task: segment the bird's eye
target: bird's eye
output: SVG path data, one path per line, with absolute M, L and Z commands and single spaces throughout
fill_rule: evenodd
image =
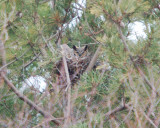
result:
M 74 52 L 75 57 L 76 56 L 80 54 L 78 52 Z

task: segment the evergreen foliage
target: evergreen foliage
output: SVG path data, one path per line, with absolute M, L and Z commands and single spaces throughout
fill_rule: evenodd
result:
M 136 128 L 156 128 L 160 127 L 160 88 L 159 84 L 160 56 L 160 4 L 158 0 L 83 0 L 84 4 L 79 3 L 81 0 L 1 0 L 0 3 L 0 127 L 18 127 L 22 128 L 41 127 L 87 128 Z M 56 85 L 57 76 L 55 72 L 55 68 L 57 64 L 62 58 L 60 47 L 61 44 L 66 44 L 72 48 L 73 45 L 89 45 L 89 52 L 94 55 L 98 47 L 102 46 L 98 54 L 97 67 L 93 70 L 82 74 L 79 81 L 75 85 L 71 87 L 71 91 L 59 88 Z M 144 24 L 146 37 L 142 37 L 133 33 L 129 26 L 136 22 L 140 22 Z M 45 79 L 46 88 L 42 91 L 38 88 L 40 77 Z M 45 112 L 40 111 L 22 97 L 26 97 Z M 17 94 L 9 84 L 12 83 L 23 96 Z M 136 41 L 129 38 L 131 34 L 137 36 Z M 68 104 L 70 100 L 70 115 L 67 116 L 68 110 Z M 28 82 L 32 76 L 35 82 Z M 4 78 L 3 74 L 8 78 L 9 82 Z M 72 93 L 69 100 L 69 93 Z

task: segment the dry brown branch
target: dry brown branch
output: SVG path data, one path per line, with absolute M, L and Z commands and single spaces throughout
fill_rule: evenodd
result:
M 5 43 L 8 39 L 8 34 L 7 27 L 9 20 L 11 20 L 12 17 L 14 13 L 16 7 L 14 6 L 12 6 L 12 10 L 9 14 L 8 16 L 7 13 L 5 11 L 0 13 L 4 13 L 4 18 L 3 25 L 1 29 L 0 38 L 0 58 L 2 61 L 2 65 L 3 67 L 4 65 L 3 70 L 0 71 L 0 73 L 6 74 L 7 73 L 7 69 L 5 65 L 7 64 L 6 59 L 6 53 L 4 43 L 5 45 Z M 0 88 L 2 84 L 3 86 L 3 81 L 4 81 L 1 75 L 0 76 Z
M 4 44 L 1 40 L 0 38 L 0 58 L 2 61 L 2 67 L 4 68 L 1 68 L 0 73 L 2 73 L 6 74 L 7 70 L 6 65 L 5 67 L 6 63 L 6 54 L 4 46 Z M 1 75 L 0 76 L 0 88 L 3 84 L 3 79 Z
M 114 22 L 117 28 L 117 30 L 119 34 L 123 44 L 124 44 L 124 46 L 126 50 L 127 51 L 131 61 L 132 61 L 133 64 L 140 74 L 149 87 L 158 95 L 159 95 L 157 91 L 154 89 L 152 85 L 143 72 L 138 66 L 134 60 L 130 51 L 129 47 L 128 47 L 126 38 L 123 34 L 121 28 L 121 22 L 120 22 L 116 20 L 104 9 L 103 10 L 103 11 L 108 18 L 109 19 Z
M 70 87 L 71 83 L 70 77 L 69 74 L 67 62 L 65 56 L 63 54 L 63 59 L 64 67 L 67 79 L 67 87 L 65 91 L 68 91 L 66 90 Z
M 103 44 L 101 42 L 97 41 L 94 34 L 97 33 L 93 31 L 91 27 L 90 27 L 88 22 L 87 19 L 86 14 L 85 16 L 85 22 L 86 22 L 89 29 L 90 34 L 88 35 L 86 36 L 88 36 L 96 42 L 97 42 L 97 45 L 99 42 L 99 46 L 96 51 L 89 64 L 85 72 L 87 72 L 91 71 L 96 62 L 101 48 Z M 100 31 L 101 32 L 104 30 Z M 99 32 L 98 31 L 98 33 L 99 33 Z
M 147 113 L 148 118 L 151 114 L 155 116 L 154 113 L 155 109 L 155 105 L 154 107 L 156 100 L 156 93 L 153 91 L 156 90 L 155 85 L 154 87 L 155 83 L 155 80 L 153 74 L 153 69 L 152 65 L 150 65 L 147 67 L 149 74 L 149 76 L 153 90 L 152 89 L 152 93 L 150 98 L 151 100 L 152 98 L 150 107 Z
M 102 45 L 100 44 L 96 51 L 89 64 L 86 70 L 86 72 L 87 72 L 91 71 L 95 64 L 97 60 L 99 53 L 101 49 Z
M 32 60 L 23 65 L 23 68 L 25 68 L 29 66 L 31 64 L 39 57 L 41 53 L 39 53 L 35 56 L 34 56 Z
M 124 122 L 126 123 L 129 118 L 129 117 L 131 114 L 133 110 L 133 106 L 132 106 L 129 111 L 127 115 L 124 117 L 123 121 L 121 121 L 121 123 Z M 125 115 L 125 114 L 124 113 L 124 115 Z M 120 125 L 119 124 L 119 126 L 120 126 Z
M 98 31 L 93 33 L 84 33 L 84 35 L 89 36 L 96 35 L 104 31 L 104 29 L 102 29 Z
M 111 111 L 111 97 L 110 96 L 106 99 L 108 99 L 108 103 L 107 104 L 109 111 Z M 109 126 L 112 128 L 112 124 L 110 120 L 109 121 Z
M 156 126 L 159 126 L 160 122 L 160 113 L 157 119 L 156 118 L 154 122 Z
M 105 116 L 106 118 L 109 117 L 109 116 L 114 114 L 118 112 L 126 109 L 130 109 L 130 105 L 128 104 L 124 104 L 126 105 L 120 106 L 106 113 Z
M 144 111 L 144 110 L 141 109 L 141 111 L 149 123 L 153 125 L 155 127 L 153 128 L 158 128 L 156 125 L 149 117 Z
M 135 91 L 135 96 L 134 101 L 135 99 L 134 103 L 135 101 L 134 108 L 135 115 L 138 125 L 139 128 L 142 128 L 142 125 L 141 120 L 139 114 L 137 110 L 138 110 L 138 106 L 137 108 L 138 104 L 138 93 L 139 92 Z
M 27 104 L 24 104 L 23 107 L 23 111 L 20 112 L 24 115 L 23 116 L 22 119 L 19 125 L 19 128 L 26 124 L 26 123 L 28 120 L 29 115 L 32 111 L 33 108 L 26 112 L 25 113 L 25 108 Z
M 65 91 L 69 90 L 68 91 L 67 96 L 68 96 L 67 107 L 67 111 L 66 116 L 67 116 L 64 124 L 64 128 L 68 127 L 69 123 L 70 124 L 71 119 L 70 115 L 71 117 L 71 80 L 70 80 L 68 68 L 66 60 L 65 55 L 61 55 L 63 56 L 63 61 L 66 75 L 67 79 L 67 86 Z
M 47 119 L 37 125 L 32 128 L 38 128 L 44 124 L 51 121 L 50 119 Z
M 145 75 L 141 69 L 137 66 L 138 67 L 136 67 L 138 71 L 146 83 L 154 92 L 155 93 L 159 96 L 159 94 L 156 90 L 155 87 L 154 89 L 152 85 Z M 133 60 L 133 62 L 134 62 L 134 61 Z
M 0 57 L 2 61 L 2 66 L 5 66 L 6 64 L 6 54 L 4 44 L 2 40 L 0 38 Z M 6 74 L 7 70 L 6 67 L 3 67 L 3 72 L 5 72 Z
M 5 68 L 10 65 L 16 61 L 17 61 L 25 55 L 30 49 L 26 50 L 20 57 L 18 57 L 15 59 L 11 61 L 5 65 L 1 67 L 0 66 L 0 71 L 1 71 Z M 1 52 L 0 51 L 0 53 L 1 53 Z
M 157 91 L 156 91 L 154 87 L 153 89 L 153 86 L 147 78 L 143 72 L 138 66 L 134 60 L 131 54 L 129 47 L 128 47 L 126 39 L 122 32 L 121 27 L 120 28 L 119 24 L 115 24 L 117 25 L 117 29 L 119 33 L 125 48 L 129 55 L 130 59 L 135 67 L 138 71 L 148 86 L 158 95 L 159 95 Z
M 13 84 L 14 83 L 11 83 L 7 77 L 2 73 L 1 74 L 1 75 L 4 79 L 7 84 L 19 98 L 32 107 L 37 111 L 42 114 L 45 118 L 50 119 L 52 119 L 50 120 L 56 124 L 56 125 L 60 125 L 62 123 L 59 121 L 49 113 L 44 110 L 38 106 L 32 101 L 25 96 L 19 92 Z

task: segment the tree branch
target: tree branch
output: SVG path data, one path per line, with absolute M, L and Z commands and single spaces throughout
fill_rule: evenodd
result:
M 0 66 L 0 71 L 1 71 L 9 65 L 13 63 L 23 57 L 30 49 L 26 50 L 21 56 L 17 57 L 15 57 L 17 58 L 11 61 L 5 65 L 4 64 L 1 68 Z
M 117 27 L 117 28 L 123 43 L 125 48 L 129 55 L 130 59 L 132 62 L 134 66 L 138 71 L 148 86 L 158 95 L 160 95 L 158 93 L 150 82 L 147 78 L 143 72 L 138 66 L 134 60 L 132 55 L 131 54 L 129 47 L 128 47 L 126 39 L 122 32 L 121 27 L 117 24 L 116 23 Z
M 140 74 L 148 86 L 158 95 L 159 95 L 157 91 L 153 88 L 153 86 L 147 78 L 143 72 L 138 66 L 134 60 L 129 48 L 127 44 L 127 42 L 126 38 L 123 34 L 121 28 L 121 21 L 118 21 L 113 18 L 104 8 L 103 11 L 108 18 L 115 23 L 116 26 L 121 39 L 123 44 L 124 44 L 124 46 L 126 50 L 127 51 L 131 61 L 136 69 L 137 69 Z
M 67 117 L 64 124 L 64 128 L 65 128 L 66 126 L 67 128 L 70 123 L 71 108 L 71 82 L 70 78 L 67 64 L 66 59 L 64 53 L 62 53 L 64 66 L 67 79 L 67 86 L 65 91 L 69 90 L 68 91 L 68 96 L 67 94 L 68 98 L 67 107 L 67 111 L 66 115 Z
M 95 64 L 97 60 L 99 53 L 101 49 L 102 45 L 100 44 L 96 51 L 89 64 L 86 70 L 86 72 L 87 72 L 91 71 Z
M 35 56 L 34 56 L 32 60 L 23 65 L 24 69 L 25 68 L 27 67 L 31 64 L 40 56 L 41 52 L 39 53 Z
M 0 70 L 0 73 L 2 73 L 2 72 L 5 74 L 7 73 L 7 69 L 5 65 L 6 65 L 6 52 L 5 52 L 4 44 L 0 38 L 0 61 L 2 61 L 2 66 L 3 67 L 2 70 Z M 3 79 L 0 74 L 0 86 L 2 86 L 4 82 Z M 0 68 L 1 69 L 1 68 Z
M 116 108 L 111 111 L 107 112 L 105 115 L 106 118 L 109 117 L 109 116 L 114 114 L 118 112 L 126 109 L 130 109 L 129 105 L 128 104 L 124 104 L 126 105 L 120 106 Z
M 153 128 L 158 128 L 158 126 L 156 126 L 156 125 L 146 113 L 141 109 L 141 111 L 149 123 L 153 125 L 155 127 Z
M 34 109 L 40 113 L 46 118 L 50 118 L 52 122 L 53 122 L 57 125 L 60 125 L 62 123 L 59 121 L 49 113 L 45 111 L 41 108 L 38 106 L 33 102 L 25 96 L 19 92 L 16 88 L 9 80 L 5 75 L 4 73 L 1 73 L 1 75 L 4 79 L 7 84 L 13 91 L 18 97 L 30 106 L 34 108 Z

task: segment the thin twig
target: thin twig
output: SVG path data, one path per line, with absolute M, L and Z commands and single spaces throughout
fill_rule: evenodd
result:
M 118 112 L 123 110 L 128 109 L 130 108 L 128 104 L 124 104 L 126 105 L 120 106 L 116 108 L 111 111 L 107 112 L 105 115 L 105 117 L 109 117 L 109 116 L 114 114 Z
M 153 128 L 158 128 L 154 122 L 147 116 L 145 112 L 141 109 L 141 111 L 145 117 L 148 121 L 149 123 L 150 121 L 150 125 L 151 124 L 155 127 Z
M 42 114 L 45 118 L 50 118 L 52 121 L 53 122 L 57 125 L 60 125 L 61 123 L 61 122 L 57 120 L 57 119 L 47 112 L 43 110 L 43 109 L 38 106 L 32 101 L 22 94 L 21 94 L 13 84 L 14 83 L 11 83 L 7 77 L 2 73 L 1 74 L 1 75 L 4 79 L 7 84 L 19 98 L 32 107 L 37 111 Z
M 25 68 L 29 66 L 31 64 L 40 56 L 41 52 L 39 53 L 35 56 L 34 56 L 32 60 L 27 63 L 23 65 L 23 68 Z
M 138 71 L 148 86 L 158 95 L 160 95 L 158 93 L 152 85 L 143 72 L 138 66 L 134 60 L 132 55 L 131 54 L 129 47 L 128 47 L 126 39 L 122 32 L 121 28 L 117 23 L 116 26 L 117 24 L 117 29 L 119 33 L 125 48 L 128 53 L 128 54 L 130 58 L 130 59 L 135 67 Z
M 26 50 L 22 55 L 15 59 L 11 61 L 5 65 L 1 67 L 0 66 L 0 71 L 4 69 L 6 67 L 10 65 L 16 61 L 17 61 L 25 55 L 30 49 L 28 50 Z

